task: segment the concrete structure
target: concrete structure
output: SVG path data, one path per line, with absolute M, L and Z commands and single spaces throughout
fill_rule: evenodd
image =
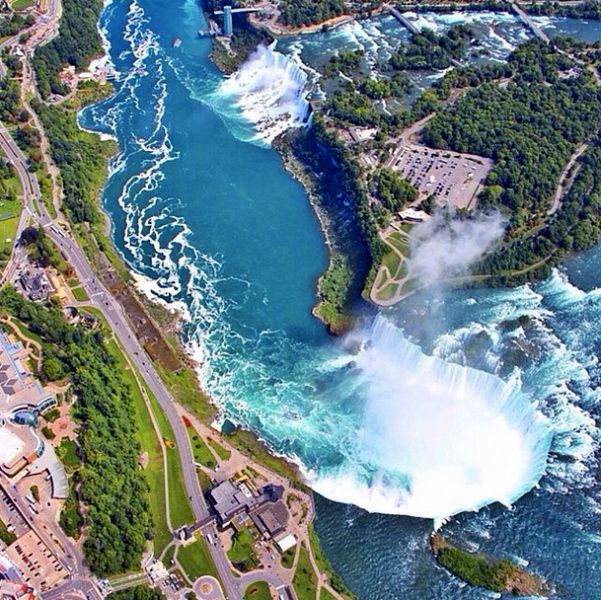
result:
M 297 540 L 295 536 L 289 533 L 286 533 L 274 539 L 275 542 L 280 552 L 284 553 L 292 548 L 297 545 Z
M 224 35 L 230 38 L 233 34 L 233 24 L 232 11 L 232 7 L 228 5 L 224 7 Z
M 21 275 L 19 279 L 19 283 L 25 295 L 32 301 L 42 301 L 47 299 L 55 290 L 44 269 L 31 268 Z
M 25 366 L 25 361 L 27 357 L 27 353 L 20 342 L 12 342 L 6 334 L 0 331 L 0 411 L 13 411 L 18 408 L 34 409 L 39 414 L 57 404 L 55 396 L 51 393 L 46 391 Z

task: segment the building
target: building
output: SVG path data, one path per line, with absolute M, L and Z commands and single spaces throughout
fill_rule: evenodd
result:
M 42 301 L 47 299 L 55 290 L 48 277 L 45 271 L 41 269 L 27 270 L 19 279 L 19 282 L 26 296 L 33 301 Z
M 52 407 L 57 405 L 56 397 L 51 393 L 46 391 L 25 366 L 28 355 L 26 350 L 20 342 L 12 342 L 4 332 L 0 331 L 0 411 L 13 411 L 18 408 L 34 410 L 39 414 Z
M 14 600 L 26 599 L 31 600 L 35 597 L 35 589 L 26 583 L 21 573 L 4 552 L 0 552 L 0 598 L 10 598 Z
M 289 533 L 285 533 L 274 539 L 277 546 L 281 553 L 285 553 L 292 548 L 297 544 L 297 540 L 295 536 Z
M 218 522 L 223 528 L 231 524 L 238 529 L 245 526 L 250 520 L 264 537 L 271 538 L 285 531 L 288 521 L 288 510 L 282 499 L 284 488 L 276 485 L 268 485 L 262 488 L 259 494 L 254 493 L 247 484 L 243 482 L 235 483 L 230 480 L 226 480 L 215 487 L 208 494 L 210 504 L 216 515 Z
M 64 467 L 56 455 L 52 446 L 41 439 L 36 432 L 38 416 L 58 404 L 55 395 L 45 390 L 29 370 L 25 367 L 28 353 L 20 342 L 12 342 L 7 335 L 0 331 L 0 470 L 10 477 L 14 477 L 23 471 L 23 475 L 32 475 L 46 472 L 51 481 L 53 498 L 66 498 L 68 494 L 67 476 Z

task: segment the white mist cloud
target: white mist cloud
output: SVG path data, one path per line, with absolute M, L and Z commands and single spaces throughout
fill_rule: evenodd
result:
M 505 219 L 499 212 L 485 214 L 483 213 L 462 219 L 445 212 L 438 212 L 429 220 L 414 227 L 412 233 L 410 270 L 424 285 L 431 285 L 450 277 L 457 277 L 468 273 L 470 266 L 482 258 L 486 251 L 490 249 L 503 235 Z

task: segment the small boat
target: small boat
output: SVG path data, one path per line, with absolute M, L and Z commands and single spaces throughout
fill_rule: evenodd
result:
M 173 41 L 172 44 L 172 45 L 174 48 L 178 48 L 181 44 L 182 43 L 181 39 L 176 37 Z

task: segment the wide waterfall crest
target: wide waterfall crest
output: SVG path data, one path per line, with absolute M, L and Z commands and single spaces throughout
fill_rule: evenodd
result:
M 361 381 L 360 392 L 364 399 L 362 425 L 357 437 L 352 461 L 336 469 L 328 468 L 317 474 L 313 487 L 324 496 L 337 501 L 355 504 L 371 512 L 409 515 L 440 520 L 463 511 L 475 510 L 497 501 L 509 506 L 536 485 L 545 471 L 552 435 L 548 421 L 536 408 L 530 398 L 515 385 L 483 371 L 447 362 L 438 357 L 425 355 L 418 346 L 408 341 L 400 330 L 379 315 L 368 334 L 368 341 L 356 356 L 355 363 Z
M 216 91 L 221 102 L 231 103 L 244 119 L 252 124 L 255 130 L 254 140 L 269 144 L 279 135 L 291 128 L 299 128 L 307 125 L 310 114 L 310 106 L 306 98 L 305 88 L 307 81 L 307 75 L 294 60 L 275 50 L 275 43 L 268 47 L 259 46 L 235 74 L 223 82 Z

